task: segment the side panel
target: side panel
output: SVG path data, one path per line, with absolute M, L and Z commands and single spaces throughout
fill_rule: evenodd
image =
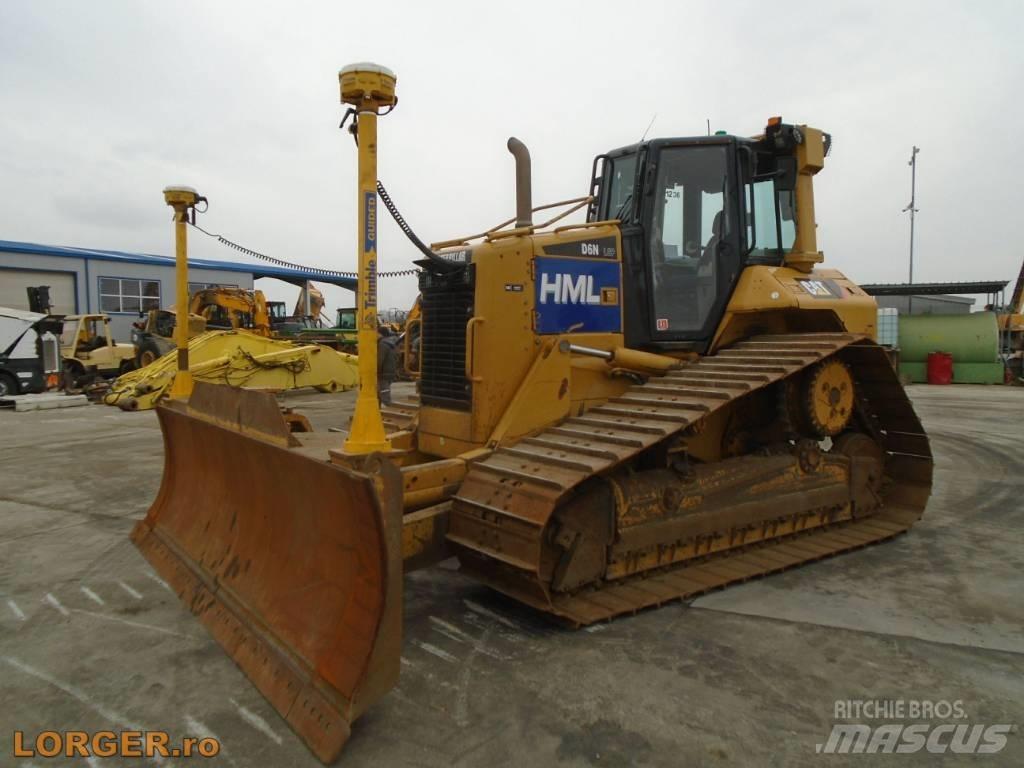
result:
M 746 267 L 740 277 L 712 343 L 712 350 L 733 343 L 739 338 L 760 333 L 781 333 L 787 329 L 807 331 L 818 330 L 826 331 L 843 330 L 875 339 L 877 334 L 877 303 L 837 269 L 819 269 L 806 273 L 791 268 L 759 265 Z M 754 331 L 744 330 L 753 318 Z
M 466 375 L 472 398 L 472 409 L 424 397 L 419 420 L 419 448 L 429 454 L 450 457 L 485 443 L 505 417 L 518 393 L 532 383 L 526 380 L 534 368 L 547 336 L 564 333 L 583 334 L 579 343 L 609 348 L 620 346 L 622 294 L 619 255 L 622 247 L 614 224 L 588 228 L 574 228 L 528 237 L 499 238 L 472 248 L 472 261 L 475 272 L 472 312 L 444 331 L 454 337 L 443 342 L 461 351 L 443 373 L 449 377 Z M 568 400 L 577 393 L 571 392 L 568 371 L 555 379 L 551 366 L 542 366 L 545 375 L 533 383 L 551 390 L 558 400 Z M 434 373 L 424 366 L 421 387 L 423 394 L 433 390 L 427 379 Z M 511 434 L 524 427 L 525 421 L 507 423 Z M 433 328 L 427 321 L 428 307 L 424 305 L 424 335 Z M 540 290 L 547 286 L 547 302 L 539 305 Z M 587 396 L 596 396 L 591 385 L 587 387 Z M 424 347 L 437 342 L 424 338 Z M 571 275 L 564 284 L 563 275 Z
M 620 264 L 616 261 L 605 261 L 573 258 L 537 257 L 534 262 L 534 329 L 539 334 L 604 332 L 618 333 L 622 330 Z
M 17 389 L 13 394 L 19 394 L 44 391 L 45 387 L 44 374 L 41 359 L 37 358 L 7 358 L 0 355 L 0 372 L 12 378 L 17 384 Z

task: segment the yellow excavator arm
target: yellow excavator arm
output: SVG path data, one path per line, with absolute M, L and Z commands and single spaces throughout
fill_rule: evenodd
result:
M 321 291 L 315 287 L 311 281 L 306 281 L 300 290 L 293 313 L 294 317 L 310 317 L 314 322 L 322 320 L 322 312 L 326 304 L 325 299 Z
M 1024 334 L 1024 260 L 1021 267 L 1011 298 L 1008 310 L 999 316 L 999 322 L 1001 330 L 1012 333 Z

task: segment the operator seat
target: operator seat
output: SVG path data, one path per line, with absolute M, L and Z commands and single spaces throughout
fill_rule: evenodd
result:
M 718 247 L 721 241 L 723 216 L 723 211 L 720 211 L 715 214 L 712 225 L 712 234 L 707 243 L 704 249 L 700 259 L 702 265 L 710 262 L 715 258 Z

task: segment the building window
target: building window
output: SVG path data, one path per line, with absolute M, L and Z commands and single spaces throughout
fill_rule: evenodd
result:
M 212 288 L 237 288 L 238 286 L 234 284 L 195 282 L 189 282 L 188 287 L 189 297 L 193 296 L 200 291 Z
M 100 306 L 102 312 L 123 313 L 136 313 L 160 308 L 160 281 L 154 280 L 123 278 L 99 277 L 99 286 Z

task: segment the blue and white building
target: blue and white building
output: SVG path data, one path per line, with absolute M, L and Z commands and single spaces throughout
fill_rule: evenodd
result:
M 176 300 L 174 259 L 170 256 L 0 240 L 0 306 L 28 310 L 27 286 L 49 285 L 53 314 L 106 313 L 111 317 L 111 332 L 117 340 L 128 342 L 131 325 L 145 310 L 173 306 Z M 253 289 L 255 279 L 272 277 L 298 286 L 309 280 L 329 283 L 355 291 L 355 278 L 329 277 L 320 272 L 279 266 L 213 260 L 189 257 L 189 292 L 215 285 Z

